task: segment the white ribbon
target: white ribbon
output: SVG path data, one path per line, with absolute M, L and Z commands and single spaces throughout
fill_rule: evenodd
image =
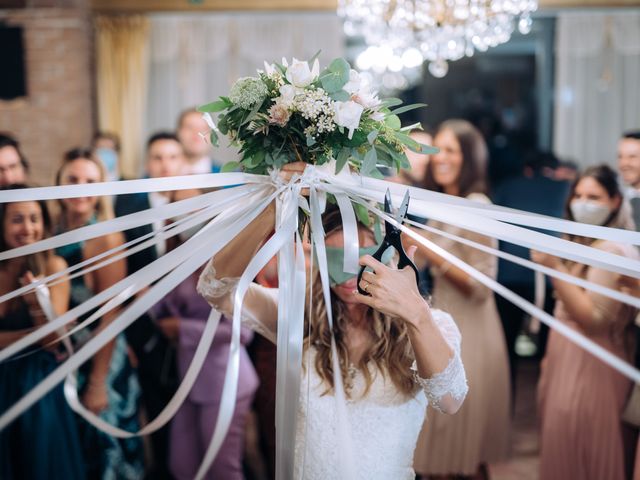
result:
M 52 389 L 70 373 L 91 357 L 171 290 L 210 258 L 232 238 L 245 228 L 260 212 L 251 205 L 245 208 L 248 212 L 229 226 L 228 229 L 209 231 L 205 234 L 193 237 L 167 254 L 165 259 L 174 253 L 179 265 L 128 307 L 122 314 L 90 340 L 19 401 L 0 416 L 0 430 L 3 428 Z M 175 411 L 179 405 L 173 407 L 170 403 L 160 415 L 137 433 L 127 432 L 112 426 L 109 429 L 114 436 L 125 437 L 153 432 L 165 424 L 172 416 L 163 414 L 171 406 Z M 145 268 L 156 266 L 161 275 L 168 269 L 159 268 L 170 261 L 155 262 L 135 273 L 145 272 Z M 27 336 L 36 334 L 50 327 L 60 328 L 57 324 L 65 315 L 59 318 Z M 264 204 L 264 207 L 271 201 L 270 197 Z M 5 354 L 8 347 L 0 353 Z
M 159 242 L 161 236 L 177 234 L 200 223 L 212 220 L 200 232 L 168 254 L 0 351 L 0 362 L 7 359 L 26 347 L 57 331 L 66 337 L 64 326 L 102 304 L 98 311 L 82 323 L 83 327 L 123 303 L 125 299 L 158 281 L 102 331 L 69 358 L 22 399 L 0 416 L 0 430 L 44 395 L 213 255 L 255 218 L 276 195 L 286 192 L 279 202 L 279 222 L 276 233 L 260 250 L 247 267 L 236 290 L 231 344 L 217 424 L 197 478 L 204 476 L 224 440 L 233 415 L 238 381 L 242 301 L 252 279 L 274 254 L 280 252 L 281 299 L 278 332 L 278 380 L 279 479 L 288 478 L 293 471 L 295 432 L 295 414 L 298 405 L 303 331 L 305 276 L 301 240 L 296 232 L 298 203 L 311 213 L 312 248 L 316 251 L 329 324 L 333 328 L 329 282 L 321 217 L 328 191 L 336 196 L 344 224 L 345 271 L 357 272 L 357 223 L 348 196 L 365 205 L 364 199 L 381 201 L 388 187 L 399 201 L 407 188 L 393 183 L 347 174 L 346 168 L 336 177 L 327 169 L 308 166 L 303 175 L 286 184 L 276 175 L 264 176 L 235 173 L 198 175 L 108 183 L 0 191 L 0 202 L 93 196 L 252 184 L 231 188 L 93 225 L 24 247 L 0 253 L 0 260 L 11 258 L 149 223 L 149 218 L 168 218 L 188 214 L 155 237 L 149 235 L 71 268 L 0 297 L 0 302 L 56 282 L 66 274 L 79 275 L 103 265 Z M 422 216 L 589 265 L 640 278 L 640 262 L 522 228 L 535 228 L 640 245 L 640 233 L 586 225 L 474 202 L 409 187 L 411 194 L 410 213 Z M 640 372 L 515 294 L 404 226 L 397 225 L 405 232 L 467 273 L 635 381 L 640 381 Z M 115 436 L 124 437 L 152 432 L 166 423 L 181 404 L 196 379 L 220 318 L 212 312 L 188 370 L 175 396 L 159 416 L 138 432 L 125 432 L 110 425 L 86 411 L 82 414 L 97 427 Z M 337 417 L 339 473 L 341 478 L 350 479 L 355 477 L 345 397 L 336 346 L 332 341 L 332 355 Z M 630 296 L 495 250 L 445 232 L 436 232 L 523 265 L 636 306 L 640 301 Z M 310 206 L 298 194 L 303 187 L 310 187 Z M 396 225 L 395 221 L 377 209 L 367 206 L 375 214 Z M 233 201 L 241 207 L 234 211 L 230 207 Z
M 640 384 L 640 371 L 585 336 L 561 322 L 521 297 L 506 288 L 493 279 L 475 269 L 447 251 L 408 228 L 400 224 L 380 210 L 363 203 L 368 208 L 376 214 L 397 227 L 415 240 L 431 250 L 481 283 L 513 303 L 532 316 L 539 319 L 577 345 L 581 347 L 607 364 L 635 382 Z
M 341 480 L 348 480 L 356 478 L 356 471 L 353 461 L 354 460 L 350 430 L 346 408 L 346 402 L 340 365 L 334 336 L 332 334 L 332 341 L 331 345 L 334 394 L 336 400 L 337 432 L 337 451 L 338 469 Z M 320 207 L 315 186 L 311 184 L 310 189 L 311 219 L 311 232 L 318 260 L 318 264 L 328 322 L 332 332 L 334 327 L 331 305 L 331 296 L 324 239 L 324 230 L 322 224 Z

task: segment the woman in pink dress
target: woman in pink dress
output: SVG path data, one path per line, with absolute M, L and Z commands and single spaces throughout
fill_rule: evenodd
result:
M 620 417 L 633 382 L 594 356 L 556 332 L 551 331 L 538 389 L 538 405 L 540 416 L 540 478 L 545 480 L 564 479 L 595 479 L 621 480 L 625 479 L 625 456 L 628 452 L 625 429 Z M 557 301 L 554 316 L 627 362 L 633 358 L 633 340 L 630 329 L 636 312 L 634 308 L 577 286 L 554 278 L 553 284 Z M 583 223 L 628 229 L 633 228 L 630 211 L 621 194 L 615 172 L 607 166 L 598 166 L 587 169 L 572 186 L 566 208 L 566 218 Z M 532 257 L 536 262 L 610 288 L 620 290 L 625 279 L 621 275 L 601 269 L 564 261 L 556 257 L 532 251 Z M 571 240 L 611 253 L 635 259 L 639 256 L 634 247 L 610 241 L 595 240 L 582 237 L 570 237 Z

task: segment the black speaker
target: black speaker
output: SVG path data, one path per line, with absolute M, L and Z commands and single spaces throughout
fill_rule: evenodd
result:
M 25 58 L 23 38 L 23 28 L 19 26 L 11 26 L 0 24 L 0 67 L 0 99 L 5 100 L 10 100 L 27 95 L 25 67 Z

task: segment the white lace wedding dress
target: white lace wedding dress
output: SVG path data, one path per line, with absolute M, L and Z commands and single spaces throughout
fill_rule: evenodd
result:
M 413 480 L 415 476 L 412 466 L 416 441 L 424 420 L 427 404 L 443 412 L 453 412 L 461 405 L 468 390 L 464 369 L 460 357 L 460 333 L 451 316 L 442 311 L 432 309 L 432 316 L 454 353 L 444 371 L 428 379 L 421 379 L 414 369 L 415 380 L 422 386 L 413 397 L 402 394 L 382 372 L 376 369 L 371 371 L 374 380 L 367 394 L 363 395 L 365 384 L 364 375 L 354 368 L 350 373 L 349 386 L 350 398 L 347 402 L 347 412 L 357 478 L 364 480 Z M 297 426 L 295 453 L 295 480 L 326 480 L 339 478 L 337 455 L 338 442 L 336 405 L 333 395 L 324 393 L 326 389 L 315 369 L 313 347 L 305 358 L 312 367 L 304 369 Z M 252 284 L 245 297 L 242 315 L 242 322 L 275 343 L 276 334 L 265 326 L 276 324 L 278 289 L 271 289 Z M 199 279 L 198 291 L 212 306 L 228 316 L 233 314 L 232 295 L 238 282 L 237 278 L 218 278 L 210 261 Z

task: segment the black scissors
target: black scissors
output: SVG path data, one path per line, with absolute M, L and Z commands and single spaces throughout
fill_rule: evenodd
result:
M 401 230 L 385 220 L 385 236 L 378 250 L 371 256 L 380 262 L 385 252 L 389 247 L 393 247 L 399 255 L 398 266 L 399 270 L 409 265 L 413 270 L 416 277 L 416 283 L 419 284 L 419 273 L 417 267 L 409 258 L 404 250 L 401 239 Z M 409 190 L 405 194 L 402 202 L 395 216 L 395 220 L 401 224 L 406 216 L 409 202 Z M 384 210 L 388 215 L 392 215 L 392 203 L 390 190 L 387 189 L 384 202 Z M 366 266 L 362 266 L 357 277 L 357 287 L 360 294 L 365 295 L 370 295 L 359 286 Z

